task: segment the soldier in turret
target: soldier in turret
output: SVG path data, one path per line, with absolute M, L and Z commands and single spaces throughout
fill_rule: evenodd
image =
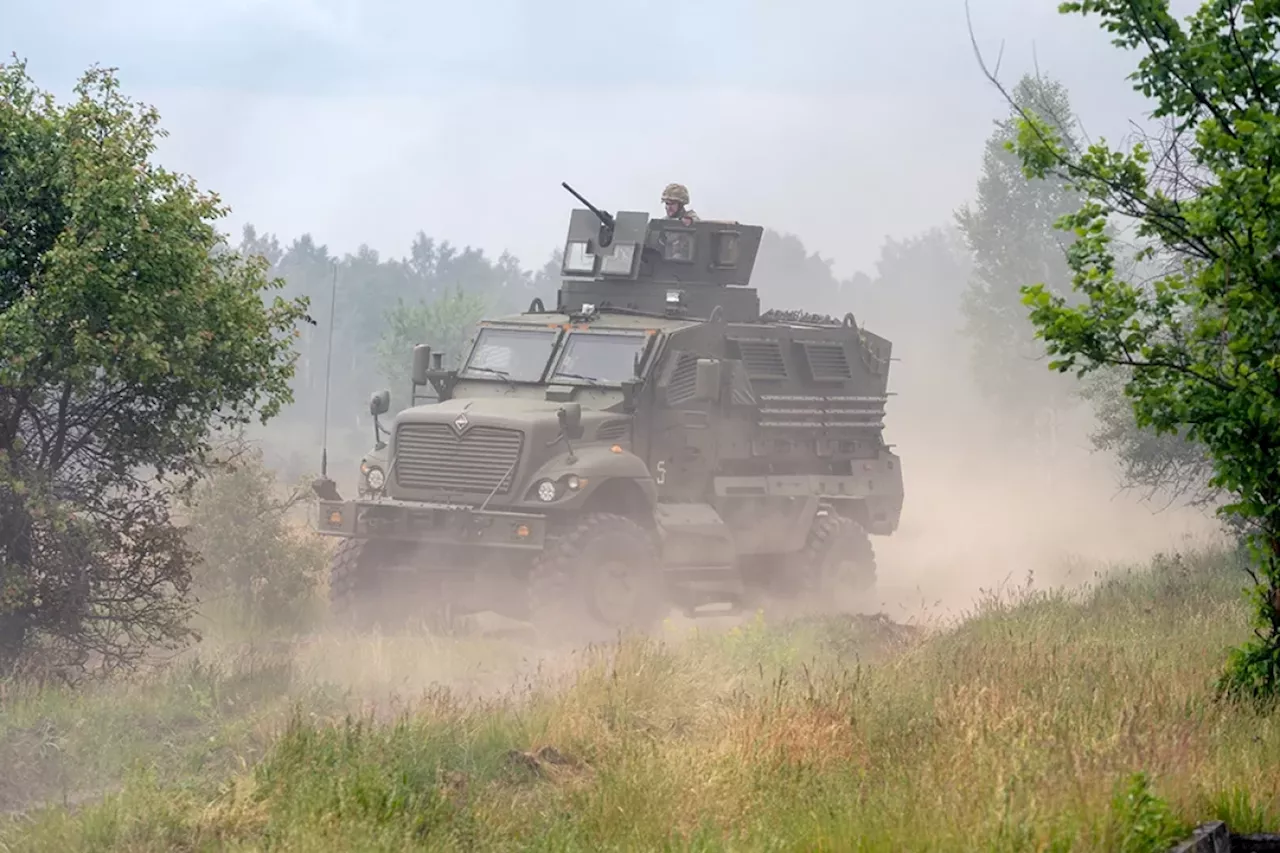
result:
M 690 198 L 688 190 L 683 184 L 671 183 L 663 190 L 662 201 L 665 206 L 666 218 L 679 220 L 688 226 L 699 218 L 693 210 L 687 208 Z

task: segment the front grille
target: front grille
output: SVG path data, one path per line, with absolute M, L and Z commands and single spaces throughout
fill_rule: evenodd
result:
M 497 487 L 495 494 L 505 494 L 510 490 L 515 473 L 514 466 L 521 453 L 523 434 L 516 430 L 474 425 L 459 436 L 449 424 L 404 424 L 397 429 L 394 468 L 397 484 L 405 488 L 481 494 L 487 495 Z

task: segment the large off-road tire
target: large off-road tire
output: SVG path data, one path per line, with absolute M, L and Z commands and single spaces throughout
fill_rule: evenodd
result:
M 865 529 L 855 520 L 832 512 L 816 517 L 800 557 L 802 594 L 809 604 L 816 604 L 822 611 L 839 610 L 851 597 L 863 594 L 874 588 L 876 581 L 876 562 L 873 546 Z
M 655 626 L 665 613 L 667 604 L 660 558 L 654 535 L 635 522 L 621 515 L 594 513 L 574 520 L 552 536 L 531 569 L 529 585 L 530 620 L 545 637 L 557 640 L 580 639 L 591 641 L 606 640 L 619 632 L 646 632 Z
M 343 538 L 331 554 L 329 574 L 329 595 L 331 615 L 340 626 L 361 629 L 369 628 L 371 614 L 369 605 L 378 588 L 381 573 L 378 566 L 366 556 L 367 542 L 361 539 Z
M 390 562 L 403 556 L 396 543 L 349 538 L 341 541 L 331 556 L 329 578 L 330 612 L 336 623 L 340 626 L 362 631 L 377 627 L 389 630 L 403 627 L 406 623 L 430 619 L 435 602 L 420 589 L 414 589 L 405 584 L 405 580 L 391 570 Z

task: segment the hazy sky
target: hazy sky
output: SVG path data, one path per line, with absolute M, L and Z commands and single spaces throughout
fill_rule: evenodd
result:
M 287 240 L 306 232 L 344 252 L 366 243 L 384 253 L 403 254 L 415 231 L 496 252 L 509 248 L 529 266 L 541 263 L 560 239 L 573 200 L 558 185 L 565 179 L 603 207 L 657 210 L 661 187 L 672 180 L 689 184 L 699 214 L 755 222 L 796 234 L 846 272 L 872 266 L 884 236 L 902 237 L 942 222 L 971 195 L 984 141 L 1004 107 L 1001 97 L 980 74 L 969 40 L 963 0 L 810 0 L 595 3 L 481 0 L 452 4 L 393 0 L 0 0 L 0 49 L 26 58 L 37 83 L 63 96 L 90 63 L 116 66 L 127 93 L 156 105 L 168 132 L 159 157 L 219 193 L 234 210 L 225 227 L 236 235 L 246 220 Z M 1042 70 L 1066 82 L 1090 134 L 1118 138 L 1147 108 L 1124 80 L 1137 58 L 1112 47 L 1094 20 L 1057 14 L 1057 0 L 969 0 L 979 44 L 992 62 L 1005 41 L 1002 77 L 1009 85 L 1037 59 Z

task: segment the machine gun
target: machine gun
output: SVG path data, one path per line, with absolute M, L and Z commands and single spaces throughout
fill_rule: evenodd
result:
M 600 247 L 608 247 L 612 242 L 616 225 L 616 221 L 612 215 L 597 208 L 589 201 L 579 193 L 566 182 L 562 182 L 562 187 L 568 191 L 600 220 L 601 226 L 598 240 Z

